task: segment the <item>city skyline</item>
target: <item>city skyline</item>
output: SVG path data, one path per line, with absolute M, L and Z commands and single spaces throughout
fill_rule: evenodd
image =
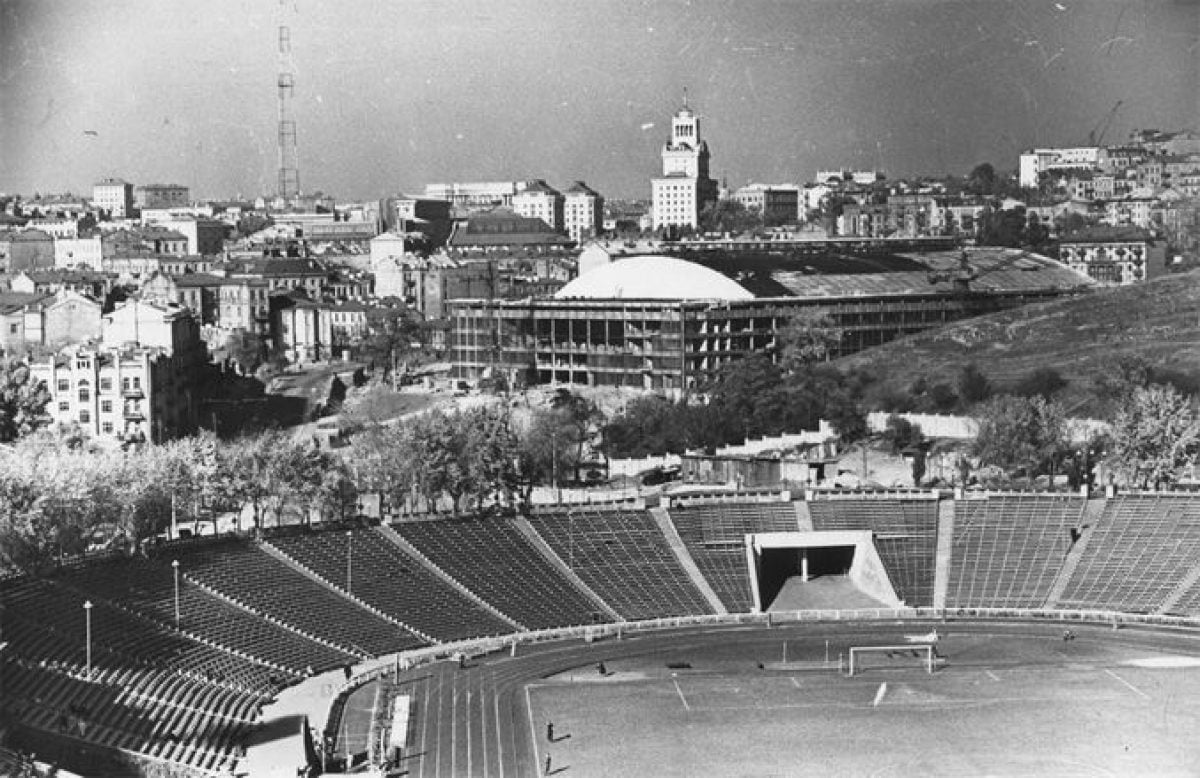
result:
M 609 197 L 645 197 L 684 87 L 705 123 L 714 176 L 736 187 L 749 182 L 809 181 L 818 168 L 884 169 L 891 175 L 962 173 L 980 161 L 1012 170 L 1020 150 L 1036 145 L 1079 145 L 1121 100 L 1105 140 L 1112 143 L 1140 126 L 1173 129 L 1197 124 L 1197 9 L 1186 2 L 947 3 L 943 2 L 780 2 L 727 6 L 713 2 L 612 2 L 566 6 L 528 0 L 496 6 L 467 3 L 356 4 L 352 9 L 300 1 L 284 8 L 294 49 L 301 188 L 351 198 L 376 197 L 441 181 L 543 178 L 559 188 L 580 178 Z M 249 196 L 274 191 L 278 161 L 275 140 L 276 5 L 233 0 L 183 7 L 140 3 L 67 5 L 6 0 L 0 14 L 0 192 L 88 191 L 93 181 L 115 174 L 137 183 L 179 182 L 198 197 Z

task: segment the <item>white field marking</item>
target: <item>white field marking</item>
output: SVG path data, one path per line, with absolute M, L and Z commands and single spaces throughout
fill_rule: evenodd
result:
M 504 778 L 503 743 L 500 718 L 499 705 L 499 695 L 495 685 L 495 672 L 493 668 L 492 672 L 493 678 L 492 684 L 493 690 L 493 708 L 495 720 L 496 732 L 496 738 L 500 778 Z
M 677 680 L 673 680 L 673 684 L 684 707 L 685 711 L 689 712 L 691 711 L 691 707 L 683 693 Z
M 457 742 L 458 705 L 459 695 L 457 688 L 457 678 L 452 678 L 450 683 L 451 697 L 451 711 L 452 715 L 451 734 L 451 748 L 450 763 L 451 775 L 456 774 Z
M 1192 668 L 1200 666 L 1200 657 L 1176 656 L 1168 656 L 1164 657 L 1152 657 L 1130 660 L 1122 664 L 1141 668 L 1162 669 Z
M 788 642 L 786 639 L 783 641 L 782 652 L 782 663 L 787 664 L 787 646 Z
M 887 683 L 885 682 L 880 684 L 874 699 L 873 707 L 877 707 L 883 699 L 887 691 Z
M 1106 673 L 1132 691 L 1144 699 L 1150 699 L 1150 696 L 1111 670 L 1106 668 L 1104 673 Z
M 985 674 L 995 682 L 1000 682 L 1001 680 L 993 671 L 989 670 L 985 670 Z
M 797 689 L 802 688 L 796 677 L 792 676 L 794 677 L 790 677 L 790 679 L 792 683 Z
M 526 684 L 525 693 L 527 704 L 527 710 L 530 729 L 530 736 L 535 758 L 534 761 L 535 766 L 541 766 L 541 759 L 538 747 L 537 738 L 532 709 L 532 705 L 530 693 L 530 686 Z
M 465 710 L 466 721 L 467 763 L 467 775 L 474 775 L 472 768 L 472 745 L 471 726 L 472 712 L 471 707 L 472 693 L 470 687 L 470 681 L 468 680 L 467 684 Z

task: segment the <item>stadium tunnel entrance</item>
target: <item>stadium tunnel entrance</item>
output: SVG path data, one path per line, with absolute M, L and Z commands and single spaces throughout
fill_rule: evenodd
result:
M 870 531 L 830 531 L 826 532 L 766 533 L 751 536 L 747 545 L 755 609 L 759 613 L 774 609 L 788 610 L 814 608 L 823 609 L 878 607 L 897 607 L 901 605 L 879 556 Z

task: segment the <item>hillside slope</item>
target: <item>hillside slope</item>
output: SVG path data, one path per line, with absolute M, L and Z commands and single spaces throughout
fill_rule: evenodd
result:
M 1001 388 L 1040 367 L 1053 367 L 1070 381 L 1064 398 L 1070 405 L 1087 406 L 1088 388 L 1095 377 L 1110 370 L 1121 356 L 1138 355 L 1157 367 L 1193 374 L 1200 372 L 1200 271 L 1166 277 L 1141 285 L 1100 290 L 1083 296 L 1041 303 L 964 321 L 897 340 L 839 360 L 834 364 L 845 369 L 858 367 L 870 369 L 887 388 L 904 389 L 918 378 L 953 382 L 961 366 L 974 361 Z

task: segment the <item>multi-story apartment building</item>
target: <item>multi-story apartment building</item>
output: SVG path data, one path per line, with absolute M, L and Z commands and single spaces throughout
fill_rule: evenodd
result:
M 55 421 L 76 425 L 94 437 L 116 441 L 150 440 L 158 442 L 194 432 L 197 427 L 197 402 L 193 392 L 208 356 L 192 316 L 180 308 L 133 302 L 104 317 L 100 344 L 74 346 L 30 365 L 33 376 L 44 383 L 52 396 L 47 410 Z
M 155 209 L 161 208 L 184 207 L 190 205 L 189 189 L 185 186 L 173 184 L 148 184 L 137 186 L 134 190 L 134 202 L 137 208 L 142 209 L 150 208 Z
M 1111 285 L 1126 285 L 1149 280 L 1166 272 L 1166 257 L 1165 246 L 1140 230 L 1109 230 L 1099 229 L 1087 234 L 1075 236 L 1060 243 L 1058 260 L 1072 269 L 1085 274 L 1099 282 Z
M 575 181 L 566 191 L 564 197 L 564 225 L 566 234 L 578 243 L 597 236 L 603 231 L 604 215 L 604 198 L 582 181 Z
M 132 184 L 121 179 L 115 178 L 108 178 L 94 184 L 93 189 L 93 206 L 99 210 L 108 214 L 111 219 L 123 219 L 132 215 L 134 205 Z
M 800 192 L 798 187 L 787 185 L 775 185 L 752 184 L 734 191 L 732 199 L 761 215 L 766 224 L 775 225 L 797 222 L 800 216 Z
M 333 303 L 308 300 L 296 294 L 276 296 L 272 307 L 273 331 L 275 335 L 275 347 L 292 362 L 300 364 L 344 357 L 367 333 L 367 314 L 371 307 L 355 301 Z
M 514 196 L 525 189 L 529 182 L 525 181 L 503 181 L 501 182 L 461 182 L 428 184 L 425 189 L 424 197 L 428 199 L 442 200 L 450 203 L 452 207 L 468 211 L 491 208 L 497 206 L 511 206 Z
M 655 230 L 666 228 L 698 228 L 700 221 L 700 215 L 706 206 L 717 201 L 718 185 L 709 175 L 710 156 L 706 141 L 702 137 L 699 117 L 688 108 L 686 101 L 672 119 L 671 134 L 662 150 L 662 177 L 652 178 L 652 200 L 653 226 Z
M 527 218 L 540 219 L 550 226 L 554 232 L 564 232 L 564 196 L 544 181 L 536 180 L 527 183 L 526 187 L 512 197 L 511 207 L 516 214 Z
M 1095 146 L 1082 147 L 1038 148 L 1020 154 L 1018 179 L 1021 187 L 1037 188 L 1042 173 L 1054 170 L 1090 170 L 1101 166 L 1106 155 L 1106 148 Z

